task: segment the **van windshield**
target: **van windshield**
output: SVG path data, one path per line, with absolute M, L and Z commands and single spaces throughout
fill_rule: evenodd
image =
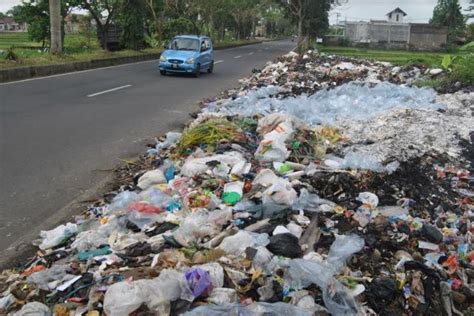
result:
M 170 49 L 175 50 L 184 50 L 195 51 L 199 50 L 199 40 L 195 39 L 182 38 L 178 38 L 176 39 L 175 39 L 171 42 Z

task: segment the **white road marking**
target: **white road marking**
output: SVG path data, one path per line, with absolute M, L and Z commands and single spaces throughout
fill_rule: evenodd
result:
M 3 83 L 0 83 L 0 86 L 13 84 L 32 81 L 52 78 L 66 76 L 84 73 L 95 71 L 98 71 L 106 69 L 115 68 L 140 64 L 146 63 L 157 62 L 157 60 L 147 60 L 149 61 L 145 61 L 130 63 L 120 65 L 110 66 L 98 68 L 91 69 L 80 71 L 76 71 L 65 73 L 53 75 L 41 77 L 25 79 L 21 80 Z
M 254 53 L 255 52 L 251 52 L 247 55 L 253 55 Z
M 269 47 L 266 47 L 265 50 L 269 50 Z
M 103 91 L 88 95 L 86 96 L 89 97 L 93 97 L 104 94 L 112 92 L 123 89 L 133 86 L 129 84 L 130 85 L 126 85 L 118 87 Z
M 238 55 L 238 56 L 233 57 L 236 59 L 243 57 L 242 56 L 242 55 Z
M 219 61 L 215 61 L 214 64 L 219 64 L 224 62 L 224 60 L 217 60 Z

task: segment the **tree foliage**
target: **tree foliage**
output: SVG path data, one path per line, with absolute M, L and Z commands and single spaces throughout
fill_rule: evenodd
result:
M 48 0 L 31 0 L 30 2 L 26 1 L 19 5 L 13 7 L 8 13 L 10 15 L 19 23 L 28 23 L 28 33 L 30 40 L 38 42 L 42 42 L 44 48 L 49 41 L 50 37 L 49 4 Z M 67 1 L 69 0 L 61 0 L 61 15 L 63 19 L 71 10 L 76 4 L 75 0 Z M 64 39 L 64 21 L 62 24 L 62 33 Z
M 332 6 L 340 5 L 345 0 L 274 0 L 278 3 L 285 9 L 288 16 L 297 26 L 298 34 L 299 37 L 306 36 L 315 36 L 320 35 L 328 29 L 329 23 L 329 17 L 328 19 L 329 11 Z
M 119 20 L 120 24 L 122 27 L 122 32 L 120 38 L 120 40 L 122 47 L 137 50 L 143 48 L 144 42 L 145 4 L 143 0 L 125 0 L 123 6 Z
M 461 11 L 461 7 L 458 0 L 439 0 L 433 12 L 433 16 L 429 23 L 440 26 L 446 26 L 448 29 L 448 41 L 451 43 L 455 41 L 457 37 L 462 36 L 465 28 L 465 19 Z

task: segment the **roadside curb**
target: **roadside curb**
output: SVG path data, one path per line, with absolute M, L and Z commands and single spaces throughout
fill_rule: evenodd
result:
M 61 64 L 36 66 L 29 66 L 0 70 L 0 83 L 2 83 L 38 77 L 42 77 L 60 74 L 87 70 L 139 62 L 159 59 L 161 54 L 162 53 L 149 53 L 141 55 L 124 57 L 116 57 L 104 59 L 95 59 L 87 61 L 80 61 Z M 215 50 L 221 50 L 264 43 L 262 41 L 225 45 L 216 47 Z

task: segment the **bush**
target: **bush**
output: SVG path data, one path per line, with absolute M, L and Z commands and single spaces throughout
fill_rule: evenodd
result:
M 19 58 L 17 54 L 16 54 L 13 46 L 12 46 L 6 50 L 5 55 L 5 60 L 16 61 L 18 61 Z
M 450 76 L 450 81 L 454 82 L 459 81 L 464 84 L 474 86 L 474 54 L 471 54 L 457 58 L 453 66 L 453 70 Z

